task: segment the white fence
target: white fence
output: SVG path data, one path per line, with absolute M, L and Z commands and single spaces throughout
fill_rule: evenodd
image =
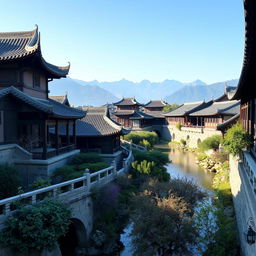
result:
M 80 194 L 86 195 L 90 193 L 91 188 L 100 187 L 110 182 L 116 178 L 120 174 L 124 173 L 128 171 L 133 160 L 133 156 L 131 151 L 129 151 L 128 157 L 124 159 L 122 168 L 117 171 L 115 163 L 109 167 L 94 173 L 90 173 L 88 169 L 85 170 L 84 176 L 71 180 L 39 189 L 8 198 L 0 200 L 0 215 L 7 215 L 11 213 L 16 210 L 15 205 L 19 202 L 26 204 L 34 204 L 42 200 L 47 197 L 63 200 L 67 202 L 71 194 L 75 195 Z

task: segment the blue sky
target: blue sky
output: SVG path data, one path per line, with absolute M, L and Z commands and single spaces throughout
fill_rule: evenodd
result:
M 60 65 L 66 65 L 69 60 L 71 64 L 70 77 L 86 80 L 112 81 L 124 78 L 134 81 L 139 81 L 146 79 L 153 81 L 162 81 L 166 79 L 174 79 L 186 82 L 200 79 L 208 83 L 227 80 L 239 77 L 243 59 L 244 34 L 243 0 L 89 0 L 46 0 L 42 1 L 22 0 L 14 0 L 10 1 L 0 0 L 2 9 L 1 16 L 0 31 L 15 31 L 32 30 L 37 23 L 41 34 L 41 42 L 43 53 L 47 61 Z

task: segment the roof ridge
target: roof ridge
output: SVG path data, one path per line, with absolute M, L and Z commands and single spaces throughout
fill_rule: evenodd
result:
M 195 102 L 186 102 L 182 104 L 184 105 L 188 105 L 197 104 L 201 104 L 205 102 L 206 101 L 197 101 Z

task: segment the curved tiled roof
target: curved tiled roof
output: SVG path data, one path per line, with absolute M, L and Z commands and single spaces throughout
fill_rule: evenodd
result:
M 45 61 L 42 56 L 40 44 L 40 34 L 37 25 L 34 30 L 30 31 L 18 32 L 4 32 L 0 33 L 0 63 L 6 61 L 21 59 L 26 57 L 35 56 L 39 61 L 43 68 L 49 73 L 55 77 L 65 77 L 69 71 L 70 65 L 62 67 L 56 66 Z
M 142 105 L 141 103 L 137 102 L 138 101 L 134 98 L 124 98 L 119 101 L 115 103 L 113 103 L 113 105 L 118 106 L 123 106 L 138 105 Z
M 122 110 L 124 111 L 120 110 L 116 110 L 118 111 L 113 112 L 113 115 L 120 116 L 124 116 L 133 115 L 135 111 L 133 110 Z
M 37 28 L 31 31 L 19 32 L 10 32 L 0 33 L 0 60 L 7 60 L 16 59 L 28 56 L 36 52 L 40 47 L 40 37 L 38 32 L 38 28 L 36 27 Z
M 63 104 L 70 106 L 69 102 L 67 98 L 67 94 L 63 95 L 55 95 L 53 96 L 49 95 L 49 98 Z
M 237 113 L 237 114 L 233 116 L 227 120 L 222 123 L 217 125 L 217 130 L 221 130 L 222 131 L 230 127 L 239 119 L 240 115 L 240 113 Z
M 209 104 L 202 101 L 198 101 L 200 102 L 191 102 L 182 104 L 182 105 L 175 109 L 169 112 L 164 114 L 166 116 L 183 116 L 187 114 L 189 114 L 202 108 Z
M 150 108 L 157 107 L 163 107 L 167 105 L 167 103 L 161 100 L 153 100 L 149 101 L 146 105 L 145 103 L 144 107 L 152 107 Z
M 256 94 L 255 92 L 256 76 L 256 0 L 244 0 L 245 20 L 245 40 L 244 57 L 243 66 L 238 85 L 237 89 L 235 93 L 229 93 L 229 97 L 233 99 L 241 99 L 244 101 L 255 98 Z
M 226 115 L 236 115 L 240 110 L 240 101 L 233 100 L 235 101 L 228 101 L 214 102 L 209 106 L 202 109 L 198 111 L 191 113 L 190 116 L 209 116 L 221 114 Z
M 12 86 L 9 87 L 4 89 L 0 91 L 0 99 L 6 96 L 11 95 L 29 105 L 40 111 L 44 112 L 52 116 L 60 118 L 71 118 L 76 119 L 81 118 L 85 116 L 85 112 L 84 111 L 69 107 L 53 100 L 49 99 L 50 100 L 35 98 L 30 96 L 24 93 L 16 88 Z
M 110 119 L 107 115 L 107 109 L 105 108 L 99 107 L 101 108 L 88 108 L 87 111 L 86 116 L 80 120 L 76 120 L 76 136 L 86 137 L 99 136 L 108 136 L 118 134 L 122 135 L 123 134 L 127 134 L 128 132 L 127 130 L 123 129 L 123 127 L 119 125 Z M 59 131 L 60 135 L 65 135 L 66 133 L 65 126 L 61 125 L 63 126 L 60 126 Z M 70 134 L 71 132 L 72 128 L 71 130 L 70 128 Z

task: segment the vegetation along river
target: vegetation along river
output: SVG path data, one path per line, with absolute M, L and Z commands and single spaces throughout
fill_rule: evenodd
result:
M 160 144 L 154 147 L 157 149 L 169 155 L 169 160 L 170 158 L 171 163 L 167 164 L 167 169 L 171 176 L 175 178 L 185 178 L 191 180 L 197 184 L 201 187 L 209 191 L 209 193 L 212 189 L 212 181 L 214 174 L 201 168 L 196 162 L 196 156 L 193 152 L 189 152 L 174 148 L 170 148 L 167 144 Z M 121 235 L 121 240 L 125 247 L 123 251 L 121 252 L 121 256 L 132 256 L 132 249 L 130 233 L 132 228 L 132 224 L 128 224 L 124 231 L 124 234 Z

